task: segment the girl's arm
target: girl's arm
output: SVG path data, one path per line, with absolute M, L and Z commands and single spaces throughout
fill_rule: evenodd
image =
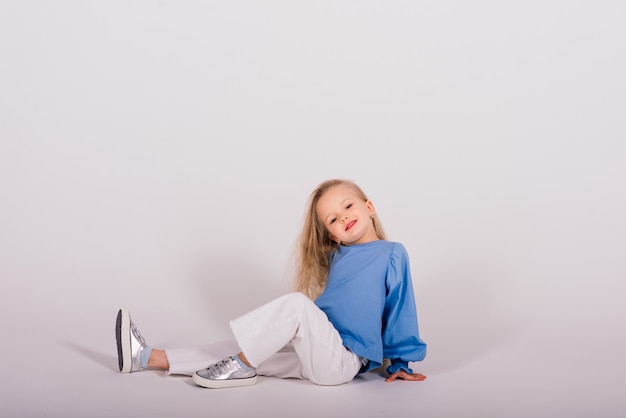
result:
M 387 292 L 385 306 L 383 314 L 383 341 L 384 357 L 389 358 L 392 364 L 386 369 L 390 375 L 389 382 L 396 379 L 411 380 L 424 380 L 423 375 L 414 373 L 409 366 L 409 361 L 421 361 L 426 355 L 426 345 L 419 337 L 417 317 L 407 251 L 397 242 L 392 252 L 387 274 L 386 283 Z

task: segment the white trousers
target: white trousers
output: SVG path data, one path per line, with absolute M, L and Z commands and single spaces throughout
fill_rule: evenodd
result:
M 195 371 L 203 369 L 227 356 L 242 352 L 253 367 L 257 367 L 257 375 L 306 379 L 320 385 L 337 385 L 351 381 L 358 373 L 362 365 L 360 358 L 345 347 L 339 334 L 323 312 L 307 297 L 300 293 L 294 291 L 229 322 L 236 341 L 225 341 L 197 347 L 165 350 L 170 365 L 169 374 L 177 374 L 192 375 Z

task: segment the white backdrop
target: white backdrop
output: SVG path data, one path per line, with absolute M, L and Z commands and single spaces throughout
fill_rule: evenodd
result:
M 506 394 L 523 386 L 549 416 L 558 416 L 568 402 L 579 416 L 618 416 L 626 410 L 618 385 L 624 372 L 626 247 L 625 143 L 626 5 L 619 1 L 468 1 L 93 1 L 0 1 L 0 249 L 2 356 L 10 370 L 2 376 L 2 405 L 15 416 L 36 416 L 41 410 L 20 407 L 33 380 L 23 367 L 44 367 L 40 383 L 58 390 L 48 397 L 48 412 L 67 411 L 59 401 L 59 362 L 70 368 L 78 353 L 114 357 L 112 322 L 118 307 L 128 307 L 149 341 L 158 346 L 193 344 L 228 336 L 227 320 L 287 290 L 291 257 L 309 194 L 320 181 L 333 177 L 354 179 L 374 201 L 390 239 L 405 243 L 411 258 L 422 337 L 429 345 L 428 358 L 415 368 L 432 376 L 446 376 L 480 361 L 480 368 L 440 389 L 472 404 L 466 388 L 486 379 Z

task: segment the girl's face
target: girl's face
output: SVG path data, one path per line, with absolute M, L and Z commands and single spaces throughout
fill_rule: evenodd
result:
M 372 218 L 375 212 L 374 204 L 370 201 L 365 201 L 354 193 L 350 188 L 342 185 L 338 185 L 327 190 L 319 199 L 316 206 L 316 213 L 318 218 L 326 228 L 331 239 L 336 242 L 345 245 L 360 244 L 378 240 L 373 224 Z

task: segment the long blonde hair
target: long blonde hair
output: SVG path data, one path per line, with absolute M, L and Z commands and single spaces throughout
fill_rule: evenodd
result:
M 295 290 L 303 293 L 314 300 L 322 293 L 326 285 L 329 272 L 329 256 L 339 247 L 338 243 L 330 239 L 329 234 L 323 223 L 317 216 L 316 207 L 319 200 L 329 189 L 339 186 L 346 186 L 356 195 L 365 201 L 369 200 L 361 188 L 352 181 L 341 179 L 332 179 L 323 182 L 313 191 L 309 199 L 307 210 L 305 214 L 304 226 L 299 239 L 298 258 L 296 267 Z M 372 220 L 378 239 L 387 239 L 378 217 L 375 213 Z

